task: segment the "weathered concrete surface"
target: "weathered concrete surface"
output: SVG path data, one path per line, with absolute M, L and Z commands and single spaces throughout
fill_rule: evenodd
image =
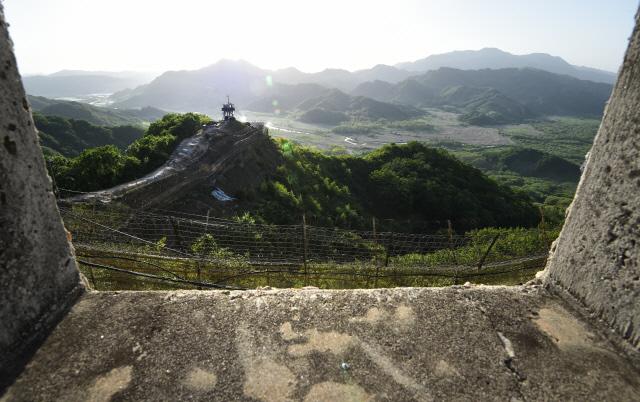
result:
M 568 306 L 538 287 L 454 287 L 439 289 L 398 289 L 347 291 L 302 290 L 140 292 L 94 292 L 85 295 L 50 336 L 2 401 L 154 400 L 159 401 L 194 400 L 322 400 L 528 400 L 631 401 L 640 399 L 640 376 L 595 330 L 575 316 Z
M 20 357 L 35 345 L 48 328 L 57 320 L 78 291 L 79 276 L 74 258 L 65 234 L 46 172 L 42 154 L 14 57 L 1 4 L 0 5 L 0 390 L 4 387 L 14 371 L 19 369 L 22 361 Z
M 560 288 L 580 301 L 597 317 L 602 318 L 626 345 L 629 355 L 640 366 L 640 22 L 640 15 L 636 15 L 636 23 L 620 74 L 592 149 L 587 164 L 565 224 L 547 265 L 546 280 L 553 287 Z

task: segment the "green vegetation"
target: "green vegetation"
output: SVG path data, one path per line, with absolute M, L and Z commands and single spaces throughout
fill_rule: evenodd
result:
M 578 166 L 554 155 L 533 149 L 509 146 L 493 147 L 489 148 L 473 146 L 456 143 L 439 143 L 438 145 L 447 149 L 458 158 L 481 170 L 497 182 L 509 187 L 518 192 L 526 194 L 542 208 L 548 222 L 555 225 L 560 225 L 564 220 L 564 212 L 573 198 L 580 175 L 580 170 Z
M 143 135 L 144 129 L 137 126 L 100 127 L 83 120 L 68 119 L 56 116 L 45 116 L 37 112 L 33 114 L 34 120 L 44 152 L 49 154 L 58 153 L 68 157 L 78 156 L 85 149 L 107 145 L 113 145 L 123 150 L 134 141 Z
M 456 107 L 462 114 L 459 119 L 465 123 L 478 126 L 508 124 L 523 121 L 533 116 L 532 112 L 518 102 L 502 94 L 494 89 L 478 88 L 459 85 L 447 88 L 440 93 L 438 101 L 443 105 Z
M 380 125 L 372 123 L 352 122 L 348 124 L 341 124 L 331 129 L 332 132 L 338 134 L 366 134 L 377 131 L 381 128 Z
M 540 178 L 558 182 L 568 182 L 577 183 L 580 177 L 580 171 L 579 166 L 564 159 L 551 154 L 533 149 L 507 146 L 490 148 L 460 145 L 452 145 L 454 154 L 463 160 L 484 171 L 497 172 L 513 172 L 520 176 Z
M 166 278 L 175 278 L 251 288 L 260 286 L 291 287 L 316 286 L 322 288 L 372 288 L 406 286 L 445 286 L 467 282 L 482 284 L 520 284 L 532 279 L 537 271 L 543 268 L 550 243 L 558 236 L 558 230 L 525 229 L 519 228 L 507 229 L 487 228 L 467 232 L 468 243 L 458 247 L 442 249 L 427 253 L 394 255 L 385 263 L 385 248 L 375 243 L 369 248 L 374 252 L 370 260 L 356 260 L 341 263 L 329 262 L 309 262 L 306 267 L 251 264 L 250 259 L 242 253 L 217 245 L 214 235 L 206 234 L 197 239 L 189 248 L 195 257 L 189 259 L 160 257 L 166 242 L 166 237 L 159 239 L 156 245 L 139 246 L 137 250 L 129 243 L 125 247 L 106 245 L 105 252 L 94 246 L 87 249 L 82 245 L 76 245 L 77 255 L 83 260 L 133 271 L 151 274 Z M 182 283 L 171 283 L 128 275 L 81 265 L 81 270 L 98 290 L 104 290 L 193 288 L 198 285 Z M 353 232 L 353 241 L 358 243 L 364 241 Z M 497 235 L 497 240 L 491 249 L 488 248 Z M 484 257 L 482 269 L 476 268 Z M 262 240 L 258 237 L 254 240 L 258 243 Z M 74 231 L 75 227 L 71 224 L 70 231 Z
M 338 111 L 331 110 L 327 110 L 320 108 L 314 108 L 304 112 L 299 115 L 298 120 L 303 122 L 315 124 L 332 125 L 336 125 L 348 120 L 350 119 L 345 113 Z
M 394 130 L 407 132 L 424 133 L 433 132 L 437 129 L 433 125 L 428 119 L 422 118 L 420 119 L 415 119 L 395 121 L 382 120 L 372 121 L 352 121 L 349 123 L 344 123 L 334 127 L 330 130 L 334 133 L 339 134 L 365 134 L 377 132 L 381 132 L 385 130 Z
M 559 234 L 559 227 L 549 230 L 514 228 L 487 228 L 469 231 L 465 234 L 470 238 L 469 244 L 453 249 L 444 249 L 425 254 L 408 254 L 392 258 L 392 263 L 401 266 L 441 267 L 453 265 L 476 266 L 483 257 L 496 236 L 497 240 L 484 260 L 486 264 L 532 256 L 538 254 L 543 254 L 547 252 L 551 244 Z
M 415 132 L 432 132 L 437 130 L 432 123 L 427 119 L 410 119 L 412 120 L 394 121 L 386 122 L 385 126 L 391 129 L 402 131 Z
M 531 124 L 535 131 L 510 128 L 505 129 L 503 133 L 517 143 L 523 146 L 539 150 L 565 159 L 577 165 L 581 165 L 584 161 L 585 156 L 590 149 L 601 121 L 598 119 L 560 117 L 538 122 Z
M 302 268 L 273 266 L 267 267 L 251 266 L 233 269 L 224 268 L 219 264 L 206 261 L 197 264 L 192 260 L 148 256 L 131 261 L 126 259 L 127 255 L 121 259 L 113 260 L 119 253 L 110 252 L 103 256 L 93 250 L 85 255 L 83 248 L 78 248 L 78 256 L 83 260 L 138 272 L 156 275 L 166 278 L 173 278 L 166 271 L 177 273 L 183 279 L 243 287 L 251 289 L 267 286 L 279 288 L 300 288 L 306 286 L 313 286 L 325 289 L 351 289 L 407 287 L 432 287 L 458 285 L 467 282 L 490 285 L 515 285 L 522 284 L 534 278 L 536 273 L 544 268 L 545 261 L 544 257 L 527 261 L 508 263 L 493 267 L 489 266 L 480 271 L 468 270 L 461 272 L 451 269 L 437 269 L 390 267 L 376 267 L 376 265 L 356 262 L 348 264 L 308 264 L 307 272 Z M 173 283 L 90 267 L 80 263 L 80 270 L 97 290 L 146 290 L 197 289 L 197 284 Z
M 203 233 L 193 228 L 203 228 L 202 223 L 157 215 L 158 220 L 176 219 L 174 227 L 152 231 L 144 230 L 146 242 L 133 242 L 130 238 L 115 236 L 103 226 L 91 227 L 83 217 L 125 232 L 137 233 L 130 227 L 137 227 L 135 213 L 122 205 L 96 206 L 77 204 L 71 210 L 62 210 L 66 226 L 76 240 L 76 253 L 81 260 L 157 275 L 163 278 L 178 278 L 252 288 L 258 286 L 299 287 L 310 285 L 325 288 L 360 288 L 406 286 L 442 286 L 467 282 L 494 284 L 516 284 L 532 279 L 535 272 L 543 267 L 549 247 L 558 235 L 558 229 L 540 225 L 536 228 L 488 228 L 470 231 L 448 243 L 446 234 L 433 236 L 432 242 L 414 243 L 411 235 L 380 233 L 372 237 L 370 232 L 351 231 L 307 226 L 307 265 L 302 263 L 301 248 L 302 227 L 257 224 L 251 216 L 244 214 L 222 227 L 215 225 Z M 83 266 L 83 273 L 100 289 L 160 289 L 168 287 L 190 288 L 196 284 L 171 284 Z M 137 222 L 150 223 L 148 215 Z M 81 236 L 88 231 L 92 236 Z
M 478 170 L 460 162 L 445 151 L 414 142 L 406 145 L 388 145 L 361 157 L 345 155 L 332 156 L 281 139 L 277 142 L 285 159 L 273 178 L 264 182 L 255 194 L 249 195 L 247 209 L 265 222 L 285 224 L 298 222 L 302 213 L 306 213 L 310 221 L 320 225 L 350 227 L 369 227 L 371 215 L 381 219 L 407 219 L 414 222 L 450 219 L 460 223 L 461 227 L 504 226 L 530 226 L 538 222 L 538 213 L 526 196 L 516 194 L 486 177 Z
M 167 114 L 162 119 L 152 123 L 142 137 L 136 140 L 123 152 L 114 145 L 108 145 L 87 149 L 80 153 L 77 157 L 69 158 L 59 155 L 48 155 L 47 164 L 50 173 L 58 186 L 66 189 L 80 191 L 93 191 L 106 188 L 138 178 L 152 171 L 162 165 L 168 158 L 180 141 L 196 133 L 202 125 L 211 121 L 207 116 L 191 113 L 184 114 Z

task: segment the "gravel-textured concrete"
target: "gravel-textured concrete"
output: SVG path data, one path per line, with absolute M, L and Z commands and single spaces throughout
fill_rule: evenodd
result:
M 603 319 L 626 345 L 630 357 L 640 364 L 640 19 L 637 14 L 636 23 L 620 74 L 612 95 L 567 219 L 547 266 L 547 283 L 560 288 L 580 301 L 598 317 Z
M 28 353 L 61 315 L 80 290 L 78 273 L 75 260 L 66 237 L 60 216 L 57 210 L 50 180 L 46 173 L 44 161 L 13 53 L 2 8 L 0 3 L 0 391 L 15 371 L 20 369 L 22 361 L 21 357 Z
M 2 401 L 152 400 L 156 401 L 197 400 L 254 400 L 273 401 L 296 400 L 526 400 L 633 401 L 640 397 L 640 376 L 588 324 L 576 318 L 569 307 L 537 287 L 456 287 L 439 289 L 398 289 L 347 291 L 299 290 L 136 292 L 95 292 L 85 295 L 52 334 Z

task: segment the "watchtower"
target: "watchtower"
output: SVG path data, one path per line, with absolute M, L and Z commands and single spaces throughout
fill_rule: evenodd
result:
M 234 105 L 230 102 L 229 97 L 228 95 L 227 97 L 227 103 L 223 104 L 223 106 L 221 109 L 223 113 L 223 117 L 225 121 L 227 120 L 234 119 L 234 113 L 235 109 Z

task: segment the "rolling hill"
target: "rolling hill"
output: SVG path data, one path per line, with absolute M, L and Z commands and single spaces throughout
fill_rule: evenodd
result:
M 135 126 L 128 126 L 106 127 L 97 126 L 83 120 L 68 119 L 56 116 L 45 116 L 37 112 L 33 114 L 35 126 L 38 130 L 41 145 L 46 153 L 58 153 L 68 157 L 76 156 L 86 149 L 107 145 L 114 145 L 123 150 L 134 141 L 143 135 L 145 129 Z
M 251 111 L 273 113 L 287 112 L 292 116 L 303 122 L 327 125 L 336 125 L 349 120 L 362 120 L 373 121 L 381 119 L 392 121 L 410 119 L 424 114 L 424 112 L 410 106 L 387 103 L 360 96 L 351 96 L 337 89 L 328 89 L 315 84 L 302 84 L 292 85 L 278 84 L 269 89 L 260 99 L 249 104 L 246 109 Z
M 336 89 L 331 89 L 321 96 L 308 99 L 297 105 L 296 110 L 300 113 L 299 120 L 310 123 L 335 125 L 348 120 L 364 120 L 373 121 L 381 119 L 390 121 L 407 120 L 424 114 L 424 112 L 409 106 L 397 105 L 378 101 L 368 98 L 360 96 L 350 96 Z
M 577 183 L 581 174 L 579 166 L 562 158 L 538 150 L 521 147 L 504 147 L 496 149 L 475 149 L 469 154 L 474 156 L 462 157 L 463 160 L 484 171 L 493 172 L 512 172 L 525 177 L 532 177 L 550 180 L 556 182 L 568 182 Z

